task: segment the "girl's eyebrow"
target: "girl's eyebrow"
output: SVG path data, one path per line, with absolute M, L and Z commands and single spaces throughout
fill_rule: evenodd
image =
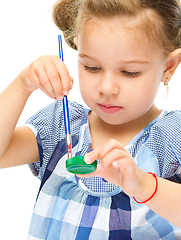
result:
M 146 60 L 137 59 L 133 60 L 135 59 L 131 60 L 120 61 L 121 63 L 128 64 L 149 64 L 150 62 Z M 97 59 L 93 57 L 85 54 L 84 53 L 80 53 L 79 56 L 81 58 L 88 58 L 94 60 L 95 60 Z
M 97 59 L 93 57 L 82 53 L 81 54 L 80 52 L 79 57 L 84 58 L 88 58 L 94 60 L 95 60 Z
M 138 60 L 140 59 L 136 60 L 124 61 L 121 62 L 128 64 L 137 63 L 142 64 L 146 64 L 151 63 L 149 61 L 145 60 Z

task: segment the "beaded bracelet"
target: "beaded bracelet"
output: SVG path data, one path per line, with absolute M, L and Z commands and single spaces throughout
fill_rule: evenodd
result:
M 150 198 L 149 198 L 146 200 L 141 202 L 135 199 L 137 198 L 133 197 L 133 198 L 138 204 L 142 204 L 147 202 L 153 198 L 153 197 L 156 193 L 158 189 L 158 181 L 157 177 L 155 173 L 148 172 L 148 174 L 152 174 L 156 181 L 156 186 L 154 191 Z

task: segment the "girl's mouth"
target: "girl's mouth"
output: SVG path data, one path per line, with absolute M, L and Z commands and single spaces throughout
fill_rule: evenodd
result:
M 118 106 L 117 106 L 109 104 L 102 104 L 98 103 L 99 108 L 105 113 L 109 114 L 113 114 L 116 113 L 122 109 L 124 107 Z

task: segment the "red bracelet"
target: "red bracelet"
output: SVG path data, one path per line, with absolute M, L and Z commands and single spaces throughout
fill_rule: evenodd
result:
M 142 204 L 147 202 L 153 198 L 153 197 L 156 193 L 158 189 L 158 181 L 157 177 L 155 173 L 148 172 L 148 174 L 152 174 L 156 181 L 156 186 L 154 192 L 151 196 L 151 197 L 146 200 L 141 202 L 135 199 L 137 198 L 133 197 L 133 198 L 138 204 Z

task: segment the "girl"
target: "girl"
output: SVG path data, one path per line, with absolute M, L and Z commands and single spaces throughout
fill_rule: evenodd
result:
M 89 164 L 98 159 L 98 169 L 90 174 L 77 176 L 68 172 L 65 167 L 65 162 L 67 155 L 63 120 L 62 101 L 63 95 L 67 95 L 73 86 L 73 80 L 70 76 L 64 63 L 57 56 L 45 56 L 38 59 L 25 69 L 18 76 L 0 96 L 0 133 L 0 168 L 28 163 L 34 174 L 41 179 L 41 184 L 30 226 L 28 240 L 43 239 L 103 239 L 167 239 L 181 239 L 181 206 L 180 202 L 181 192 L 181 168 L 174 152 L 180 157 L 180 135 L 181 115 L 180 111 L 162 111 L 155 106 L 154 101 L 156 94 L 161 82 L 168 84 L 180 61 L 181 53 L 180 44 L 180 17 L 181 9 L 178 1 L 104 0 L 65 0 L 56 2 L 53 13 L 53 17 L 56 24 L 64 33 L 65 39 L 70 46 L 78 50 L 78 65 L 80 89 L 83 99 L 90 109 L 86 109 L 76 102 L 69 102 L 72 139 L 73 155 L 86 155 L 85 160 Z M 26 126 L 15 128 L 17 121 L 28 98 L 38 87 L 49 96 L 58 100 L 43 109 L 28 120 Z M 176 150 L 173 151 L 169 144 Z

